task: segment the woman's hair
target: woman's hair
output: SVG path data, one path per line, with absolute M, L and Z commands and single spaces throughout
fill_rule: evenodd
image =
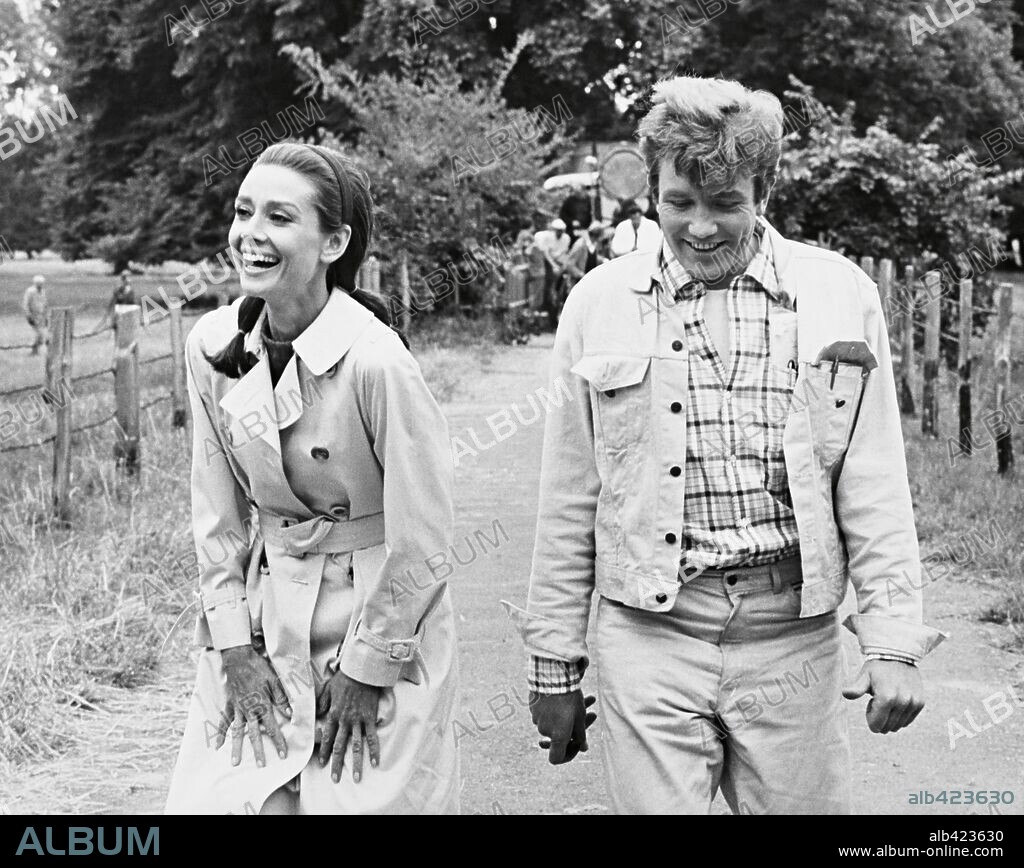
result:
M 348 225 L 351 229 L 351 237 L 343 255 L 329 265 L 326 275 L 326 289 L 341 288 L 388 326 L 394 328 L 389 307 L 381 297 L 356 286 L 357 273 L 367 251 L 373 231 L 373 206 L 367 178 L 341 153 L 329 147 L 287 142 L 275 144 L 263 151 L 253 166 L 279 166 L 293 170 L 309 180 L 315 189 L 314 202 L 322 232 L 333 233 Z M 247 296 L 240 303 L 238 313 L 238 333 L 221 351 L 207 358 L 215 370 L 232 378 L 239 378 L 255 365 L 256 359 L 244 349 L 246 335 L 254 328 L 266 302 L 262 298 Z M 395 329 L 406 346 L 410 346 L 406 337 Z
M 700 187 L 731 184 L 740 172 L 753 175 L 755 200 L 760 201 L 771 189 L 777 178 L 784 124 L 782 107 L 778 99 L 766 90 L 751 91 L 737 81 L 684 76 L 661 81 L 654 87 L 652 108 L 640 122 L 638 130 L 640 148 L 645 161 L 653 197 L 657 198 L 660 165 L 668 158 L 679 175 L 688 177 L 692 184 Z

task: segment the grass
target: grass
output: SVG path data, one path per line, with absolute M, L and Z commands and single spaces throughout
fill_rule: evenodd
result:
M 71 528 L 61 527 L 50 518 L 50 446 L 0 454 L 0 547 L 4 562 L 0 586 L 0 767 L 62 756 L 75 747 L 69 713 L 104 716 L 123 703 L 133 688 L 151 681 L 160 661 L 185 661 L 190 647 L 194 594 L 192 577 L 176 574 L 169 566 L 192 551 L 189 511 L 190 436 L 170 428 L 168 402 L 142 413 L 142 469 L 140 479 L 126 482 L 114 471 L 111 424 L 74 436 Z M 461 381 L 490 364 L 490 328 L 486 323 L 419 317 L 410 329 L 414 352 L 438 401 L 456 399 Z M 0 267 L 0 344 L 20 343 L 29 333 L 17 310 L 23 286 L 37 269 L 47 274 L 53 304 L 74 300 L 79 321 L 90 327 L 101 316 L 114 280 L 95 267 L 77 271 L 62 264 L 18 261 Z M 1 400 L 3 447 L 38 440 L 53 434 L 53 417 L 25 394 Z M 72 384 L 75 426 L 105 417 L 113 409 L 112 376 Z M 3 389 L 39 384 L 43 380 L 43 360 L 21 350 L 3 353 Z M 113 338 L 109 334 L 74 343 L 75 375 L 110 368 Z M 162 362 L 142 368 L 142 403 L 170 393 L 170 363 Z M 169 351 L 167 320 L 152 323 L 140 337 L 140 357 L 149 359 Z
M 73 451 L 73 524 L 67 529 L 50 521 L 49 484 L 51 450 L 47 447 L 0 455 L 0 545 L 4 565 L 0 580 L 0 767 L 67 755 L 76 743 L 70 715 L 84 716 L 98 728 L 115 726 L 118 710 L 131 707 L 132 689 L 151 681 L 162 661 L 184 665 L 191 639 L 193 588 L 189 577 L 174 574 L 167 566 L 190 552 L 189 487 L 190 441 L 186 433 L 170 429 L 166 402 L 144 413 L 141 480 L 128 484 L 114 472 L 109 426 L 78 436 Z M 954 429 L 952 376 L 947 373 L 942 394 L 939 441 L 920 437 L 918 417 L 905 419 L 905 439 L 923 557 L 935 555 L 952 563 L 952 575 L 976 577 L 1003 589 L 1001 601 L 976 615 L 1008 625 L 1016 648 L 1024 647 L 1024 523 L 1024 492 L 1014 480 L 996 477 L 993 450 L 949 466 L 945 436 Z M 494 351 L 494 329 L 487 319 L 414 317 L 409 337 L 428 383 L 442 404 L 459 400 L 460 383 L 489 369 Z M 114 281 L 99 268 L 78 270 L 51 262 L 54 296 L 66 291 L 89 326 L 100 315 Z M 43 264 L 18 262 L 0 266 L 0 345 L 24 338 L 17 307 L 26 277 Z M 75 424 L 104 416 L 112 407 L 110 379 L 75 385 Z M 41 362 L 22 353 L 3 353 L 3 388 L 41 381 Z M 110 336 L 75 344 L 75 371 L 83 372 L 110 367 Z M 978 531 L 987 533 L 994 518 L 1002 533 L 993 545 L 978 545 L 966 564 L 950 546 Z M 165 364 L 144 367 L 143 401 L 169 393 L 169 374 Z M 126 751 L 177 749 L 156 719 Z M 141 339 L 140 354 L 146 358 L 168 351 L 166 323 L 154 323 Z M 975 420 L 986 411 L 991 391 L 991 364 L 976 366 Z M 37 424 L 21 426 L 16 443 L 47 435 L 53 420 L 46 414 Z M 168 707 L 180 708 L 182 689 L 178 684 L 165 690 Z M 980 343 L 983 358 L 991 357 L 989 345 Z

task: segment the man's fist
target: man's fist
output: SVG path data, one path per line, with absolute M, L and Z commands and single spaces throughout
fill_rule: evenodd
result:
M 843 696 L 848 699 L 856 699 L 868 692 L 872 697 L 867 706 L 866 717 L 870 731 L 878 733 L 895 732 L 911 723 L 924 707 L 924 689 L 919 671 L 915 666 L 897 661 L 870 660 L 865 663 L 853 684 L 843 690 Z
M 542 737 L 539 746 L 549 750 L 549 763 L 560 764 L 571 761 L 579 752 L 588 750 L 586 730 L 596 719 L 596 713 L 585 710 L 595 703 L 595 696 L 584 697 L 582 691 L 578 689 L 570 693 L 562 694 L 539 694 L 531 691 L 529 700 L 533 721 Z

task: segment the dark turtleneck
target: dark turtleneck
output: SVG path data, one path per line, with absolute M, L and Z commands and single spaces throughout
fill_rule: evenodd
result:
M 276 386 L 283 371 L 294 351 L 291 341 L 279 341 L 272 339 L 270 331 L 269 320 L 265 320 L 262 335 L 264 345 L 267 355 L 271 377 L 272 385 Z

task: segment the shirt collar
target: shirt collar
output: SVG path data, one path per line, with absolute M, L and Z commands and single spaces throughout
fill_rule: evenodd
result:
M 658 266 L 652 278 L 677 300 L 692 299 L 702 294 L 705 290 L 704 285 L 690 275 L 675 256 L 667 243 L 663 243 L 659 257 Z M 782 299 L 775 267 L 773 248 L 769 237 L 767 221 L 762 217 L 758 217 L 754 229 L 755 234 L 759 239 L 758 249 L 742 274 L 751 278 L 775 301 Z
M 315 376 L 319 376 L 339 362 L 374 317 L 374 313 L 352 298 L 348 292 L 336 288 L 331 290 L 326 304 L 314 320 L 292 343 L 295 353 Z M 268 308 L 264 305 L 257 322 L 246 338 L 245 349 L 261 359 L 264 354 L 263 334 Z

